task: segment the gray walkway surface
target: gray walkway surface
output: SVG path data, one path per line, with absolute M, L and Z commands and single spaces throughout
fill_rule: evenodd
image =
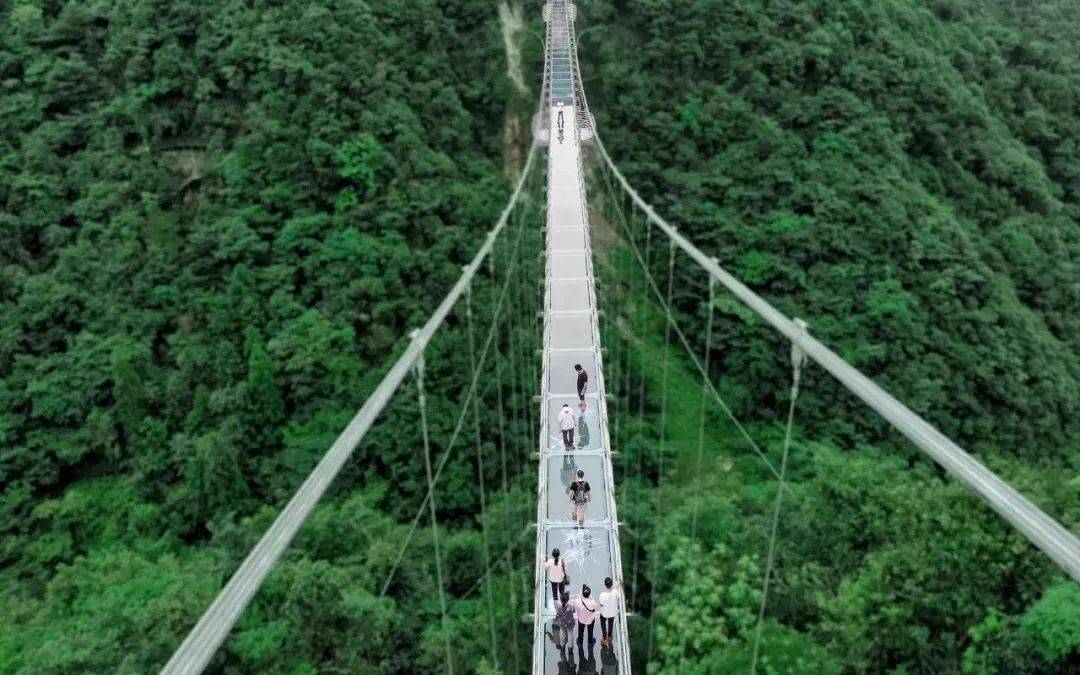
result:
M 575 111 L 571 104 L 562 108 L 566 127 L 561 143 L 554 134 L 549 147 L 547 257 L 541 429 L 540 437 L 538 562 L 555 548 L 559 548 L 570 579 L 567 590 L 575 597 L 587 583 L 595 600 L 604 588 L 604 577 L 611 577 L 621 591 L 621 570 L 602 364 L 580 150 L 574 129 Z M 545 570 L 538 567 L 536 600 L 537 612 L 534 672 L 542 673 L 588 672 L 590 666 L 610 672 L 626 672 L 625 620 L 616 620 L 614 645 L 600 645 L 601 631 L 599 618 L 594 625 L 596 645 L 576 645 L 576 634 L 562 647 L 556 645 L 552 628 L 554 604 Z M 586 527 L 578 528 L 572 518 L 568 488 L 580 468 L 591 486 L 592 501 L 587 506 Z M 576 414 L 575 449 L 567 453 L 559 430 L 558 415 L 565 404 Z M 582 412 L 577 393 L 575 364 L 580 364 L 589 376 Z M 557 108 L 551 108 L 552 129 L 557 127 Z M 624 603 L 620 603 L 620 616 L 625 616 Z
M 576 63 L 573 40 L 574 4 L 567 0 L 548 0 L 544 12 L 548 30 L 548 123 L 547 256 L 538 478 L 537 543 L 533 673 L 630 672 L 617 519 L 599 331 L 584 182 L 579 143 L 579 115 L 575 107 Z M 620 593 L 613 645 L 602 644 L 599 616 L 593 627 L 596 644 L 576 644 L 576 631 L 565 644 L 557 644 L 553 628 L 554 602 L 542 558 L 558 547 L 568 575 L 567 591 L 573 596 L 581 595 L 583 583 L 591 588 L 591 599 L 598 600 L 606 577 L 611 577 Z M 574 521 L 568 488 L 580 469 L 591 486 L 591 502 L 587 505 L 585 525 L 581 527 Z M 574 448 L 567 448 L 559 430 L 559 415 L 566 405 L 575 415 Z M 579 397 L 575 365 L 580 365 L 589 376 L 584 396 Z

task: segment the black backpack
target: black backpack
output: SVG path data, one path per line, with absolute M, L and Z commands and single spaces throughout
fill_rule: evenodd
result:
M 583 504 L 587 502 L 587 482 L 583 480 L 575 480 L 571 485 L 571 490 L 573 494 L 572 498 L 575 504 Z

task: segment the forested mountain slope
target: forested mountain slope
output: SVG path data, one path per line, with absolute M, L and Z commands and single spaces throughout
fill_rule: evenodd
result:
M 312 3 L 228 0 L 183 0 L 167 2 L 17 0 L 0 4 L 0 558 L 0 672 L 151 672 L 160 667 L 275 512 L 310 470 L 373 387 L 392 349 L 441 299 L 494 221 L 509 191 L 501 163 L 503 122 L 512 99 L 495 8 L 480 0 L 337 1 Z M 432 572 L 426 553 L 399 585 L 407 610 L 375 597 L 404 533 L 394 519 L 415 506 L 424 475 L 414 473 L 419 430 L 400 421 L 398 434 L 381 436 L 349 469 L 340 493 L 307 530 L 307 545 L 291 553 L 227 647 L 223 662 L 246 672 L 414 671 L 441 658 L 440 639 L 426 657 Z M 471 524 L 445 545 L 471 565 L 478 544 Z M 446 507 L 471 514 L 473 494 L 465 491 Z M 466 465 L 448 470 L 451 481 L 468 481 Z M 435 391 L 432 406 L 450 405 Z
M 977 449 L 986 445 L 1023 456 L 1068 458 L 1077 448 L 1080 401 L 1080 201 L 1077 98 L 1080 93 L 1080 63 L 1065 50 L 982 13 L 996 3 L 901 1 L 850 3 L 825 0 L 808 2 L 596 3 L 587 22 L 620 27 L 602 39 L 594 33 L 582 39 L 591 97 L 608 141 L 635 180 L 705 247 L 718 252 L 738 276 L 784 308 L 818 318 L 812 330 L 841 348 L 852 362 L 879 378 L 947 432 Z M 726 371 L 744 365 L 750 338 L 741 321 L 720 323 Z M 642 45 L 627 59 L 621 46 L 632 40 Z
M 276 2 L 269 0 L 118 1 L 13 0 L 0 10 L 0 673 L 155 672 L 381 376 L 380 368 L 456 278 L 510 191 L 501 164 L 507 113 L 529 108 L 508 78 L 495 5 L 479 0 Z M 1069 1 L 1029 7 L 998 0 L 590 0 L 579 2 L 583 74 L 602 137 L 634 185 L 683 231 L 781 309 L 811 320 L 811 330 L 1076 531 L 1080 522 L 1080 48 L 1080 10 Z M 772 672 L 1074 672 L 1078 666 L 1077 588 L 961 487 L 944 477 L 813 367 L 804 386 L 762 658 Z M 701 380 L 672 358 L 669 459 L 660 489 L 655 457 L 662 323 L 627 360 L 647 399 L 640 407 L 622 391 L 620 517 L 626 521 L 635 669 L 711 673 L 747 670 L 774 487 L 768 474 L 712 414 L 700 493 L 691 490 Z M 220 672 L 429 672 L 445 668 L 431 546 L 422 528 L 386 595 L 380 593 L 424 492 L 413 390 L 393 404 L 256 598 L 213 665 Z M 475 473 L 468 461 L 448 464 L 439 503 L 453 655 L 458 671 L 488 671 L 488 620 L 510 673 L 527 664 L 530 637 L 523 623 L 532 547 L 512 548 L 532 504 L 531 427 L 505 429 L 520 453 L 510 464 L 510 489 L 488 496 L 493 550 L 513 552 L 493 577 L 495 608 L 470 594 L 482 565 Z M 714 374 L 763 445 L 774 451 L 787 383 L 786 346 L 724 297 L 717 304 Z M 451 329 L 431 348 L 429 405 L 436 444 L 449 435 L 467 374 L 467 342 Z M 680 266 L 676 287 L 680 318 L 702 348 L 704 277 Z M 526 80 L 539 72 L 536 40 L 524 35 Z M 687 537 L 692 499 L 701 500 L 699 540 Z M 600 299 L 612 316 L 634 305 L 613 293 Z M 532 366 L 519 329 L 520 373 Z M 532 390 L 518 385 L 518 404 L 531 406 Z M 620 346 L 604 337 L 616 366 Z
M 606 1 L 582 3 L 580 52 L 587 93 L 601 136 L 632 184 L 685 234 L 785 313 L 809 319 L 812 332 L 1020 488 L 1075 532 L 1080 524 L 1080 126 L 1080 61 L 1073 35 L 1080 25 L 1074 2 L 1040 3 L 1034 9 L 998 0 L 784 0 Z M 804 439 L 793 452 L 794 496 L 786 502 L 766 650 L 775 672 L 1065 672 L 1077 666 L 1080 635 L 1069 608 L 1080 596 L 1073 583 L 1056 584 L 1054 567 L 953 481 L 946 479 L 820 370 L 808 369 L 797 412 Z M 655 666 L 674 669 L 687 657 L 702 673 L 747 668 L 774 489 L 768 474 L 733 433 L 702 474 L 706 531 L 695 544 L 686 537 L 696 476 L 675 437 L 658 512 L 640 503 L 623 509 L 644 542 L 650 559 L 662 554 L 658 569 L 642 564 L 636 609 L 648 613 L 647 587 L 657 585 Z M 772 448 L 786 405 L 788 348 L 729 296 L 717 300 L 712 362 L 738 412 Z M 676 268 L 676 303 L 699 350 L 704 348 L 705 276 L 687 263 Z M 641 368 L 651 393 L 634 443 L 648 470 L 655 445 L 661 374 L 647 353 Z M 654 487 L 646 482 L 620 504 L 649 501 Z M 681 401 L 696 402 L 698 384 L 690 377 Z

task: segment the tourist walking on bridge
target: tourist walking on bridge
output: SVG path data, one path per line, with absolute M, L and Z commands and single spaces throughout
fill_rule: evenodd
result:
M 573 631 L 576 621 L 573 608 L 570 604 L 570 597 L 569 593 L 563 592 L 556 603 L 556 611 L 552 626 L 553 628 L 553 639 L 563 658 L 565 658 L 564 650 Z
M 560 559 L 560 549 L 554 548 L 550 556 L 545 555 L 543 564 L 547 571 L 549 581 L 551 585 L 552 595 L 552 602 L 556 603 L 565 590 L 565 585 L 568 580 L 564 560 Z
M 568 404 L 564 404 L 559 414 L 558 420 L 564 446 L 567 452 L 575 450 L 574 439 L 574 433 L 576 426 L 576 422 L 574 414 Z
M 576 387 L 578 396 L 580 401 L 584 402 L 588 383 L 588 374 L 580 364 L 575 364 L 574 369 L 577 373 Z
M 604 579 L 605 589 L 599 594 L 599 607 L 602 637 L 601 645 L 610 645 L 613 640 L 613 626 L 618 604 L 618 590 L 613 588 L 613 582 L 612 578 L 608 577 Z
M 593 627 L 597 613 L 597 604 L 595 600 L 590 598 L 591 590 L 587 585 L 583 585 L 580 596 L 574 598 L 571 601 L 578 624 L 577 644 L 581 646 L 587 628 L 588 636 L 588 642 L 590 649 L 595 642 Z
M 586 506 L 591 499 L 590 491 L 591 487 L 584 477 L 584 470 L 578 469 L 576 478 L 571 484 L 568 490 L 572 507 L 572 520 L 576 521 L 579 527 L 583 527 L 585 522 Z

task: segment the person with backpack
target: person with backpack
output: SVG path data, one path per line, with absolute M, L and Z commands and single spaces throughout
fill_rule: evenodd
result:
M 574 608 L 574 614 L 578 624 L 577 645 L 582 645 L 586 629 L 588 634 L 588 643 L 590 652 L 595 641 L 593 627 L 598 609 L 596 601 L 590 598 L 592 590 L 584 584 L 580 595 L 572 599 L 570 603 Z
M 564 447 L 567 452 L 575 450 L 574 439 L 574 433 L 576 426 L 576 421 L 573 413 L 568 404 L 564 404 L 559 414 L 558 421 L 564 444 Z
M 608 645 L 612 644 L 613 638 L 613 626 L 618 604 L 618 591 L 613 588 L 613 580 L 608 576 L 604 581 L 605 589 L 600 593 L 599 600 L 599 608 L 602 636 L 601 645 Z
M 545 555 L 543 564 L 547 571 L 549 581 L 551 586 L 553 603 L 556 603 L 565 590 L 565 586 L 569 579 L 565 566 L 565 561 L 560 559 L 560 549 L 554 548 L 550 556 Z
M 591 500 L 591 487 L 584 477 L 584 470 L 578 469 L 576 478 L 569 486 L 568 491 L 572 508 L 572 520 L 576 521 L 579 527 L 584 527 L 587 503 Z
M 574 369 L 577 373 L 576 387 L 578 396 L 580 401 L 584 402 L 588 383 L 588 375 L 587 373 L 580 364 L 575 364 Z

